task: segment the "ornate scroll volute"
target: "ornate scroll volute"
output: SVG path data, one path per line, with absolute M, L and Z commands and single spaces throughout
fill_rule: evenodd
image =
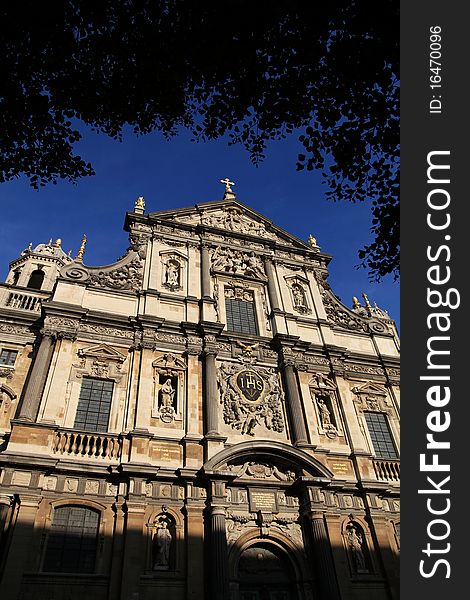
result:
M 154 377 L 154 391 L 152 409 L 152 417 L 158 418 L 164 423 L 171 423 L 182 419 L 183 407 L 185 391 L 185 384 L 186 364 L 184 360 L 172 353 L 167 353 L 153 361 Z

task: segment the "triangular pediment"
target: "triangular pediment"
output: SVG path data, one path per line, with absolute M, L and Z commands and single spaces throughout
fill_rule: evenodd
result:
M 319 390 L 330 391 L 336 391 L 336 385 L 323 373 L 319 372 L 314 375 L 313 376 L 309 383 L 309 387 Z
M 384 388 L 380 386 L 369 383 L 363 384 L 365 385 L 355 387 L 352 391 L 357 395 L 371 395 L 386 396 L 386 392 Z
M 314 248 L 304 241 L 292 235 L 274 224 L 271 220 L 235 199 L 231 199 L 198 204 L 192 207 L 155 212 L 148 215 L 152 219 L 159 219 L 192 226 L 204 226 L 209 230 L 219 231 L 225 235 L 230 234 L 248 236 L 252 238 L 257 238 L 261 241 L 274 241 L 280 244 L 304 250 L 319 251 L 318 247 Z
M 122 362 L 127 358 L 124 355 L 113 348 L 105 344 L 99 344 L 79 349 L 78 352 L 79 356 L 83 356 L 97 358 L 101 359 L 114 360 Z

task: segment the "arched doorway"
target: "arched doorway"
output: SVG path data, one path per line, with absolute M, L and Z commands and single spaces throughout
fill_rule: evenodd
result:
M 295 582 L 295 577 L 291 563 L 285 552 L 275 545 L 268 542 L 259 541 L 245 549 L 240 556 L 238 566 L 239 600 L 298 600 Z

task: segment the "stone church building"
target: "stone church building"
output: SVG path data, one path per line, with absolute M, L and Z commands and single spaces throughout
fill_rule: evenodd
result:
M 11 264 L 6 283 L 0 287 L 0 593 L 7 600 L 316 600 L 396 600 L 398 596 L 399 514 L 399 342 L 395 325 L 384 310 L 354 297 L 351 309 L 340 301 L 328 284 L 329 254 L 323 253 L 312 236 L 305 243 L 236 199 L 227 179 L 224 199 L 180 209 L 147 213 L 141 196 L 124 219 L 131 246 L 113 265 L 90 267 L 84 261 L 86 237 L 75 259 L 62 250 L 60 240 L 28 247 Z

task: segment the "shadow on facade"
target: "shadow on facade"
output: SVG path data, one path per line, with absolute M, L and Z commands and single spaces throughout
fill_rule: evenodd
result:
M 186 506 L 182 508 L 162 507 L 135 500 L 98 509 L 99 503 L 44 500 L 33 507 L 31 498 L 24 497 L 19 504 L 17 496 L 8 510 L 4 512 L 1 536 L 1 582 L 2 596 L 11 600 L 82 600 L 86 598 L 101 600 L 190 600 L 337 600 L 348 597 L 360 600 L 373 595 L 375 600 L 398 598 L 397 557 L 388 549 L 377 549 L 375 539 L 366 539 L 361 547 L 353 548 L 345 528 L 342 545 L 319 539 L 308 516 L 299 520 L 300 536 L 292 536 L 285 527 L 249 514 L 243 519 L 228 522 L 224 514 L 205 507 Z M 54 509 L 53 519 L 46 512 L 52 505 Z M 353 521 L 345 514 L 345 523 Z M 200 535 L 193 534 L 199 527 Z

